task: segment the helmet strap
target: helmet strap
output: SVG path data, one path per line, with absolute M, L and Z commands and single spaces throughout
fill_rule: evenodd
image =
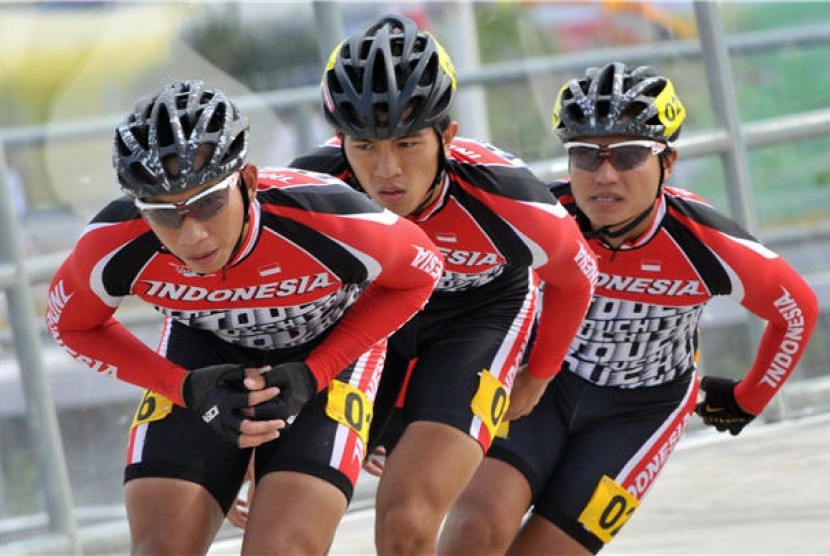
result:
M 438 161 L 436 174 L 424 197 L 423 201 L 419 205 L 411 214 L 418 214 L 431 202 L 435 191 L 439 186 L 443 180 L 447 163 L 445 152 L 445 147 L 442 134 L 436 125 L 432 127 L 437 136 L 439 149 L 438 154 Z
M 340 150 L 342 159 L 345 163 L 347 176 L 344 180 L 356 190 L 362 193 L 366 193 L 364 189 L 357 178 L 356 174 L 352 168 L 345 151 L 345 135 L 340 135 Z
M 238 236 L 237 240 L 232 250 L 227 262 L 223 266 L 221 270 L 222 276 L 222 280 L 224 283 L 226 276 L 226 269 L 234 259 L 241 247 L 244 239 L 246 225 L 250 220 L 249 209 L 250 211 L 251 202 L 247 186 L 244 177 L 244 166 L 243 171 L 240 173 L 241 183 L 239 188 L 241 192 L 243 201 L 243 221 Z

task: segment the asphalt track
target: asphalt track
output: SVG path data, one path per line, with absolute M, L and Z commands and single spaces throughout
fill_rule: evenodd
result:
M 830 555 L 830 413 L 780 423 L 751 425 L 738 438 L 705 430 L 688 434 L 682 441 L 641 506 L 602 555 L 627 554 L 658 555 L 667 554 Z M 371 476 L 363 476 L 356 492 L 355 500 L 337 532 L 330 554 L 334 556 L 359 556 L 375 554 L 372 538 L 374 512 L 371 497 L 375 484 Z M 216 541 L 209 554 L 213 556 L 239 554 L 240 540 L 238 536 Z

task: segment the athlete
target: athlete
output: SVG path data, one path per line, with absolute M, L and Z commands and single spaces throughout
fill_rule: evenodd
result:
M 130 429 L 125 475 L 125 498 L 134 554 L 205 554 L 239 491 L 255 446 L 256 493 L 247 512 L 243 553 L 325 553 L 350 499 L 364 457 L 371 407 L 385 355 L 386 338 L 424 306 L 444 268 L 440 253 L 418 227 L 379 206 L 332 176 L 285 168 L 263 168 L 246 163 L 249 135 L 248 121 L 225 94 L 198 81 L 178 81 L 138 101 L 133 112 L 116 128 L 112 159 L 124 196 L 110 203 L 94 217 L 51 282 L 47 321 L 54 338 L 74 357 L 100 373 L 147 389 Z M 137 296 L 163 314 L 164 326 L 158 352 L 147 347 L 112 316 L 126 296 Z
M 552 190 L 576 218 L 598 257 L 599 275 L 592 304 L 560 371 L 531 415 L 510 423 L 506 438 L 498 438 L 471 482 L 450 512 L 438 546 L 442 554 L 586 554 L 598 552 L 620 530 L 660 472 L 696 410 L 706 424 L 736 435 L 764 409 L 795 367 L 806 346 L 817 317 L 817 296 L 786 262 L 705 201 L 690 192 L 665 185 L 674 168 L 678 153 L 673 146 L 686 114 L 671 81 L 648 67 L 627 68 L 623 63 L 611 63 L 568 82 L 560 90 L 552 116 L 553 127 L 569 155 L 570 180 L 554 184 Z M 767 323 L 754 363 L 741 380 L 707 375 L 702 379 L 703 401 L 696 406 L 698 383 L 696 376 L 697 330 L 703 306 L 714 296 L 729 296 Z
M 425 230 L 444 255 L 445 270 L 427 307 L 392 337 L 379 391 L 375 423 L 382 424 L 407 380 L 402 406 L 403 434 L 387 462 L 377 490 L 375 538 L 378 554 L 434 553 L 439 527 L 453 499 L 461 492 L 485 453 L 506 411 L 511 387 L 510 414 L 525 415 L 536 402 L 557 370 L 589 304 L 596 267 L 594 257 L 571 217 L 522 161 L 488 144 L 457 137 L 458 124 L 448 115 L 457 89 L 452 61 L 434 37 L 405 18 L 385 15 L 334 48 L 323 76 L 321 88 L 324 114 L 336 131 L 336 137 L 290 165 L 335 175 Z M 536 309 L 539 277 L 547 283 L 543 303 L 546 309 L 538 328 L 539 341 L 529 358 L 528 381 L 514 387 L 513 378 L 526 346 Z

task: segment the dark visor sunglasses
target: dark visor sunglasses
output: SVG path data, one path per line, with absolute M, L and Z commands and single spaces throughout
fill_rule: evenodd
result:
M 157 225 L 170 228 L 180 228 L 185 216 L 191 216 L 199 221 L 205 221 L 213 217 L 228 204 L 230 190 L 238 184 L 240 173 L 236 172 L 215 185 L 192 197 L 183 202 L 175 203 L 157 203 L 145 202 L 138 199 L 134 200 L 136 206 L 148 221 Z
M 568 142 L 563 145 L 568 154 L 570 162 L 580 169 L 591 172 L 598 171 L 604 159 L 608 159 L 611 165 L 618 171 L 625 171 L 634 169 L 644 164 L 650 155 L 656 155 L 662 153 L 667 147 L 666 143 L 650 140 L 635 140 L 604 145 L 582 142 Z

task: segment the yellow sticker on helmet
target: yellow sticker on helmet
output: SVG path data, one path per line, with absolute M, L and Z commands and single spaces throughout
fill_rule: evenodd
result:
M 673 85 L 671 81 L 666 78 L 666 85 L 661 93 L 656 97 L 654 102 L 658 112 L 658 117 L 665 128 L 664 137 L 669 138 L 677 131 L 685 119 L 686 113 L 684 106 L 677 96 Z
M 488 430 L 491 438 L 495 438 L 500 425 L 509 405 L 509 395 L 507 390 L 500 380 L 486 369 L 480 372 L 480 381 L 478 389 L 471 403 L 471 409 L 474 415 L 480 418 Z
M 451 79 L 451 86 L 454 91 L 457 87 L 456 80 L 456 75 L 454 65 L 449 55 L 439 41 L 429 32 L 425 31 L 426 34 L 430 36 L 435 43 L 438 54 L 438 58 L 439 64 L 444 71 Z
M 603 476 L 587 505 L 577 520 L 589 531 L 606 543 L 610 542 L 627 521 L 640 504 L 639 500 L 608 476 Z
M 561 117 L 562 99 L 564 91 L 568 89 L 568 83 L 565 83 L 560 89 L 557 95 L 555 103 L 551 115 L 551 122 L 553 130 L 556 131 L 561 122 Z
M 346 41 L 344 40 L 339 43 L 332 51 L 328 59 L 327 63 L 325 67 L 324 75 L 330 70 L 334 67 L 336 61 L 340 50 Z
M 163 419 L 171 413 L 173 409 L 173 402 L 164 396 L 149 390 L 145 390 L 140 403 L 135 413 L 131 426 L 131 430 L 142 424 Z
M 373 405 L 364 392 L 349 384 L 335 379 L 329 384 L 326 411 L 327 416 L 357 432 L 366 447 L 368 443 L 368 438 L 373 409 Z

